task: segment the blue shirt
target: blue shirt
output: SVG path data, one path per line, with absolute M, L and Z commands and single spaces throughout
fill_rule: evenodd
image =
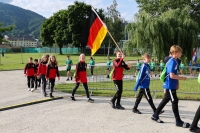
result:
M 141 67 L 140 72 L 138 79 L 134 88 L 134 91 L 137 91 L 138 87 L 143 88 L 141 89 L 149 88 L 150 82 L 150 66 L 148 64 L 144 63 Z
M 170 73 L 174 73 L 176 76 L 178 73 L 178 65 L 177 61 L 173 58 L 171 58 L 168 62 L 166 66 L 166 76 L 167 74 L 165 81 L 163 85 L 163 88 L 167 89 L 165 90 L 170 90 L 168 89 L 172 90 L 176 90 L 178 84 L 178 80 L 176 79 L 174 79 L 170 78 Z

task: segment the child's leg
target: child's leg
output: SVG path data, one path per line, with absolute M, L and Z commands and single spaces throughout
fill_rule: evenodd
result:
M 153 102 L 152 97 L 150 93 L 150 92 L 149 88 L 145 89 L 144 88 L 144 93 L 147 100 L 149 104 L 155 113 L 156 109 L 156 108 Z
M 155 116 L 158 116 L 159 115 L 161 111 L 168 102 L 169 102 L 170 98 L 169 90 L 166 90 L 166 94 L 165 92 L 164 97 L 162 100 L 154 113 Z
M 176 90 L 169 90 L 171 102 L 172 102 L 172 109 L 176 120 L 178 121 L 182 120 L 180 118 L 178 106 L 178 96 L 177 98 Z
M 50 92 L 51 93 L 53 93 L 53 91 L 55 83 L 55 79 L 51 78 L 50 77 L 49 81 L 51 85 Z
M 27 76 L 27 83 L 29 89 L 30 87 L 30 76 Z
M 35 77 L 33 76 L 31 76 L 31 88 L 34 88 Z
M 44 95 L 46 95 L 46 80 L 45 75 L 41 75 L 42 83 L 42 90 Z
M 137 109 L 140 102 L 142 98 L 143 94 L 143 89 L 140 89 L 140 90 L 137 97 L 135 104 L 133 108 L 136 109 Z
M 121 97 L 123 90 L 123 81 L 121 80 L 116 80 L 115 83 L 115 85 L 117 89 L 117 91 L 115 95 L 117 99 L 116 105 L 120 105 Z
M 37 89 L 38 85 L 38 83 L 37 85 L 38 81 L 37 76 L 33 77 L 36 79 L 34 81 L 35 85 L 35 89 Z
M 83 86 L 85 90 L 87 98 L 90 98 L 88 88 L 87 82 L 82 84 L 84 85 Z
M 72 96 L 73 98 L 76 91 L 79 86 L 79 84 L 81 83 L 77 82 L 72 92 Z
M 93 72 L 94 66 L 91 66 L 91 75 L 93 75 Z
M 200 105 L 199 108 L 197 110 L 192 123 L 190 127 L 191 129 L 199 127 L 197 125 L 200 118 Z

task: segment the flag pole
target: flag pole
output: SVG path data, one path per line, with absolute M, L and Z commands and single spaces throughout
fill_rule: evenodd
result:
M 108 29 L 104 22 L 103 22 L 97 13 L 94 9 L 95 8 L 91 5 L 90 5 L 92 9 L 100 20 L 107 29 L 107 31 L 110 36 L 117 47 L 120 52 L 123 53 L 121 49 L 120 48 L 111 34 Z M 127 61 L 129 65 L 131 64 Z

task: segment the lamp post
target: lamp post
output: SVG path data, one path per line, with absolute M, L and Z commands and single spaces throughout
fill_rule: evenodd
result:
M 23 65 L 23 61 L 22 50 L 22 43 L 21 46 L 21 55 L 22 63 Z M 24 36 L 23 38 L 23 46 L 24 44 Z

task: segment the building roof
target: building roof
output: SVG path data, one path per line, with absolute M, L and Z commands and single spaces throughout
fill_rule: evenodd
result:
M 12 36 L 14 37 L 9 37 L 8 40 L 11 41 L 21 41 L 19 40 L 24 41 L 22 40 L 27 41 L 37 41 L 35 39 L 30 36 Z

